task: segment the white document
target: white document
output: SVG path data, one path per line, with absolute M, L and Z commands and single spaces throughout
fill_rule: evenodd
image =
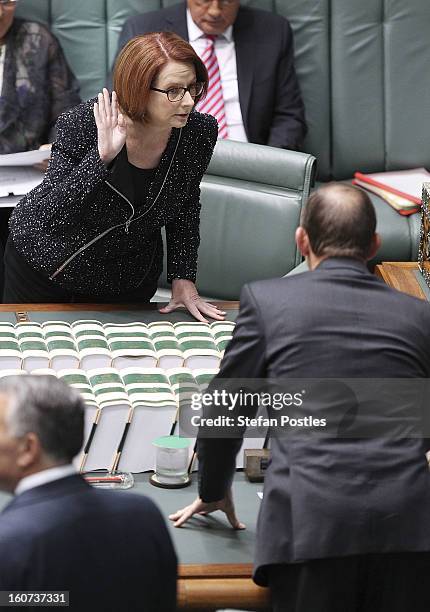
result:
M 430 182 L 430 174 L 424 167 L 409 170 L 388 172 L 374 173 L 365 175 L 384 185 L 401 192 L 407 195 L 412 196 L 421 200 L 423 183 Z
M 20 167 L 0 167 L 0 198 L 11 196 L 23 196 L 39 184 L 40 184 L 44 176 L 42 172 L 34 168 Z
M 50 150 L 39 150 L 22 152 L 10 154 L 6 154 L 0 155 L 0 167 L 4 167 L 11 166 L 15 167 L 18 166 L 31 166 L 38 163 L 50 158 L 51 152 Z
M 8 196 L 4 197 L 0 197 L 0 208 L 11 208 L 15 206 L 19 202 L 22 197 L 23 196 Z

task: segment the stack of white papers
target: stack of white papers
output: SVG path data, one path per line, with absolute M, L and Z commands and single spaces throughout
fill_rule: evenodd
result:
M 37 150 L 33 151 L 11 154 L 0 155 L 0 208 L 13 206 L 27 193 L 39 184 L 43 179 L 43 173 L 32 166 L 45 160 L 50 157 L 50 151 Z

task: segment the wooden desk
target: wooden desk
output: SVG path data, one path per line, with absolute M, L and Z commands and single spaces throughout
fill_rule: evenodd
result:
M 412 262 L 383 262 L 383 263 L 375 267 L 375 274 L 383 280 L 389 286 L 421 299 L 427 299 L 415 276 L 415 272 L 419 270 L 418 263 Z
M 165 517 L 176 548 L 179 560 L 178 593 L 178 609 L 203 612 L 232 607 L 250 610 L 268 609 L 268 589 L 261 588 L 254 584 L 251 578 L 257 514 L 259 506 L 257 490 L 261 490 L 261 485 L 248 483 L 240 471 L 235 478 L 236 505 L 238 514 L 247 525 L 248 529 L 242 532 L 235 532 L 226 524 L 221 515 L 212 519 L 206 527 L 197 527 L 195 522 L 182 529 L 174 529 L 167 519 L 167 515 L 192 502 L 197 493 L 196 478 L 190 488 L 173 491 L 155 488 L 148 483 L 148 474 L 136 475 L 136 484 L 132 491 L 147 495 L 156 501 Z M 194 321 L 193 317 L 183 310 L 164 315 L 158 312 L 158 304 L 143 305 L 55 304 L 0 304 L 0 320 L 16 323 L 19 313 L 26 315 L 30 321 L 63 320 L 70 322 L 79 319 L 97 319 L 103 322 L 127 323 L 133 321 L 148 322 L 158 320 L 173 321 Z M 234 321 L 239 307 L 238 302 L 221 302 L 216 304 L 227 313 L 226 318 Z M 0 499 L 0 508 L 7 501 Z

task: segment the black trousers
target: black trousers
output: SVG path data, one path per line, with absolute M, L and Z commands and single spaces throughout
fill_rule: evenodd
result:
M 430 553 L 385 553 L 316 560 L 297 564 L 271 566 L 267 569 L 272 598 L 273 612 L 430 612 L 430 589 L 427 582 L 430 571 Z
M 5 276 L 4 280 L 3 303 L 15 304 L 28 303 L 148 303 L 157 290 L 157 282 L 152 282 L 147 284 L 143 284 L 135 290 L 117 295 L 103 297 L 79 294 L 70 292 L 33 269 L 16 250 L 10 235 L 5 248 L 4 261 L 4 270 Z

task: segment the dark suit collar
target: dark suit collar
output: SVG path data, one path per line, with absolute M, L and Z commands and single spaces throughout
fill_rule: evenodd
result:
M 321 262 L 314 271 L 336 270 L 343 269 L 358 272 L 370 274 L 369 270 L 364 262 L 357 259 L 345 257 L 329 257 Z
M 251 13 L 241 6 L 233 27 L 233 34 L 235 46 L 237 69 L 237 75 L 239 91 L 239 99 L 242 115 L 244 127 L 249 139 L 248 119 L 248 115 L 251 92 L 254 75 L 254 63 L 251 58 L 255 57 L 255 43 L 250 36 L 251 27 L 250 20 Z
M 88 489 L 90 485 L 78 474 L 73 474 L 27 490 L 13 498 L 9 504 L 3 510 L 2 514 L 21 507 L 31 505 L 55 497 L 60 497 L 75 492 Z
M 168 29 L 174 32 L 180 36 L 184 39 L 188 41 L 188 31 L 186 15 L 187 6 L 185 1 L 181 3 L 166 9 L 166 21 L 168 25 Z

